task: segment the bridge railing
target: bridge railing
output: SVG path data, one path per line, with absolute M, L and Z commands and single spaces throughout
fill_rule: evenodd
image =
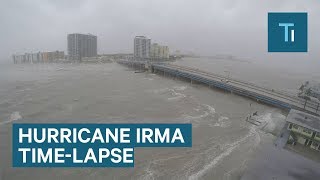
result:
M 192 71 L 196 73 L 201 73 L 205 75 L 218 77 L 219 78 L 228 79 L 228 80 L 233 82 L 234 83 L 240 83 L 251 86 L 251 88 L 255 88 L 257 90 L 261 89 L 264 90 L 265 93 L 271 93 L 271 92 L 275 95 L 281 95 L 283 99 L 284 98 L 291 101 L 294 100 L 295 103 L 303 104 L 305 103 L 305 99 L 289 94 L 285 92 L 282 92 L 278 90 L 271 89 L 261 86 L 256 85 L 256 84 L 233 78 L 231 78 L 217 74 L 213 73 L 211 73 L 201 70 L 193 68 L 181 66 L 170 64 L 170 66 L 171 66 Z M 318 111 L 319 102 L 316 102 L 312 100 L 308 100 L 306 105 L 305 106 L 310 108 L 314 108 L 314 110 Z
M 234 78 L 232 78 L 218 74 L 213 73 L 209 72 L 211 73 L 198 69 L 189 67 L 182 66 L 171 64 L 169 65 L 171 66 L 188 70 L 192 70 L 191 71 L 203 73 L 209 76 L 212 75 L 220 78 L 227 79 L 234 82 L 239 82 L 245 84 L 262 89 L 264 89 L 268 91 L 273 91 L 279 94 L 293 98 L 299 100 L 301 100 L 302 99 L 298 97 L 293 94 L 279 90 L 276 90 L 268 88 L 263 86 L 259 86 L 253 83 L 249 82 Z M 311 101 L 311 103 L 317 104 L 317 102 L 315 102 Z
M 190 70 L 186 69 L 178 70 L 178 68 L 171 68 L 173 67 L 158 64 L 158 65 L 154 64 L 153 67 L 155 69 L 161 70 L 172 74 L 191 79 L 201 82 L 210 86 L 213 86 L 229 91 L 245 96 L 254 98 L 260 101 L 276 106 L 287 109 L 291 109 L 291 108 L 309 111 L 315 114 L 319 114 L 319 103 L 315 104 L 317 103 L 309 101 L 304 101 L 301 99 L 297 98 L 293 98 L 290 96 L 284 96 L 284 98 L 282 94 L 282 99 L 286 99 L 293 103 L 286 103 L 270 97 L 251 91 L 225 83 L 204 77 L 201 76 L 202 73 L 197 73 L 202 71 L 194 71 L 194 69 L 193 68 L 190 74 Z M 269 94 L 275 96 L 278 92 L 262 88 L 266 94 Z M 213 74 L 205 72 L 205 75 L 211 75 Z M 255 85 L 252 87 L 256 87 L 260 88 L 259 86 Z M 245 84 L 250 84 L 251 86 L 251 83 L 247 83 Z M 267 92 L 265 91 L 268 90 Z

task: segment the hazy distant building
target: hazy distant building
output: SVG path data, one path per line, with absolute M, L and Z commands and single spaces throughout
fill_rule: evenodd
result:
M 54 51 L 50 52 L 45 52 L 47 56 L 47 62 L 54 62 L 56 60 L 60 60 L 64 59 L 65 56 L 63 51 Z
M 154 43 L 151 45 L 150 56 L 151 58 L 156 59 L 169 59 L 169 50 L 168 46 L 163 46 L 156 43 Z
M 96 57 L 97 55 L 97 36 L 96 36 L 89 34 L 80 34 L 74 33 L 76 34 L 68 34 L 67 41 L 68 39 L 68 56 L 70 60 L 80 60 L 84 57 Z
M 20 55 L 13 55 L 12 57 L 15 64 L 20 63 L 45 63 L 54 62 L 58 62 L 65 59 L 65 55 L 63 51 L 53 51 L 51 52 L 43 52 L 31 53 L 27 53 Z
M 139 59 L 145 59 L 150 57 L 150 51 L 151 43 L 151 39 L 149 39 L 144 36 L 136 36 L 134 39 L 134 58 Z

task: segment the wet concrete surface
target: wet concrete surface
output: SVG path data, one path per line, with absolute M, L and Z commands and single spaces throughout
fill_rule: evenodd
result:
M 294 152 L 289 151 L 284 148 L 280 148 L 273 143 L 271 139 L 270 142 L 261 145 L 258 149 L 254 159 L 250 162 L 249 162 L 247 170 L 241 178 L 241 180 L 315 180 L 320 179 L 320 163 L 307 158 L 301 155 Z
M 290 131 L 287 129 L 288 125 L 288 122 L 286 122 L 280 133 L 280 134 L 276 140 L 274 144 L 277 148 L 281 149 L 285 147 L 287 143 L 288 139 L 290 135 Z

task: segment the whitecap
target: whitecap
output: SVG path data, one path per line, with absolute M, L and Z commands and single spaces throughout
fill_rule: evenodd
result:
M 263 126 L 261 128 L 262 131 L 273 134 L 277 134 L 277 131 L 280 131 L 279 127 L 283 127 L 283 126 L 285 122 L 285 116 L 279 113 L 269 112 L 264 114 L 263 114 L 260 116 L 258 116 L 258 120 L 262 122 Z
M 174 97 L 169 97 L 168 100 L 178 100 L 186 97 L 186 95 L 181 93 L 179 93 L 173 90 L 172 92 L 171 90 L 171 95 Z
M 217 122 L 212 126 L 225 128 L 230 126 L 231 124 L 231 122 L 227 120 L 229 120 L 229 118 L 224 116 L 220 116 L 218 119 L 218 122 Z
M 175 90 L 179 91 L 183 91 L 188 88 L 185 86 L 176 86 L 172 88 Z
M 237 148 L 250 137 L 256 134 L 257 135 L 259 136 L 254 127 L 251 126 L 249 133 L 245 136 L 238 140 L 234 142 L 229 144 L 225 144 L 224 147 L 225 148 L 221 154 L 220 154 L 202 168 L 202 169 L 195 173 L 190 176 L 189 175 L 189 180 L 199 179 L 201 177 L 205 174 L 211 169 L 215 167 L 220 162 L 225 158 L 228 156 Z
M 0 125 L 2 125 L 13 122 L 14 121 L 16 121 L 22 119 L 22 117 L 19 112 L 15 111 L 17 112 L 14 112 L 10 115 L 9 120 L 2 122 L 0 122 Z

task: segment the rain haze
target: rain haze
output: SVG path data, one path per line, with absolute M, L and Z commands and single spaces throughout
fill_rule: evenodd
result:
M 8 59 L 13 53 L 22 53 L 31 51 L 60 50 L 66 50 L 66 34 L 75 32 L 96 34 L 98 38 L 98 53 L 128 53 L 133 51 L 132 38 L 137 35 L 145 35 L 160 43 L 165 43 L 173 49 L 204 55 L 227 54 L 237 55 L 259 61 L 264 61 L 270 58 L 283 58 L 279 55 L 267 55 L 267 12 L 297 11 L 309 13 L 309 54 L 294 54 L 295 59 L 302 59 L 314 62 L 319 55 L 317 49 L 320 45 L 320 26 L 318 22 L 320 3 L 315 0 L 306 1 L 296 0 L 287 0 L 279 1 L 275 0 L 265 1 L 246 0 L 242 1 L 227 0 L 166 0 L 158 1 L 150 0 L 120 1 L 72 0 L 68 1 L 60 0 L 55 1 L 39 0 L 21 1 L 13 0 L 11 1 L 2 1 L 0 9 L 0 18 L 1 26 L 0 33 L 2 38 L 0 53 L 1 57 Z

